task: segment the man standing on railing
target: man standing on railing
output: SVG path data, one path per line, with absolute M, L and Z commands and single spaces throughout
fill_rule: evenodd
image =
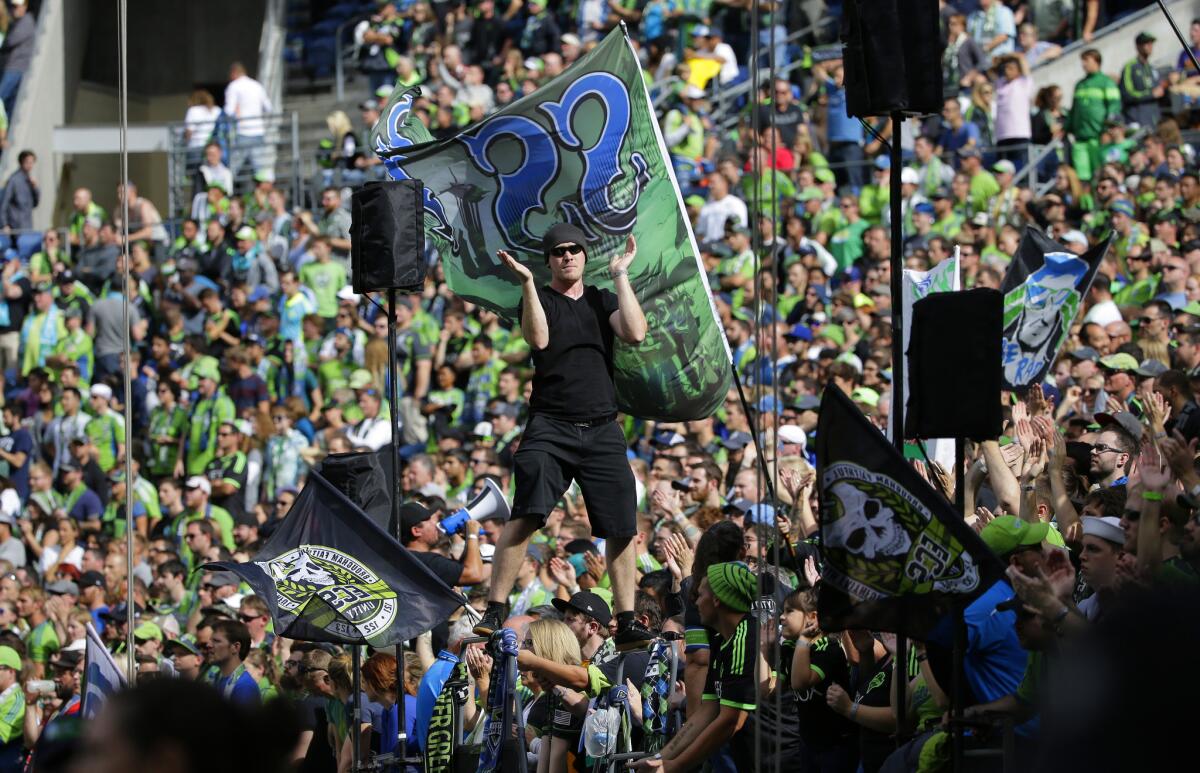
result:
M 261 119 L 272 112 L 273 107 L 267 92 L 261 83 L 250 77 L 242 63 L 236 61 L 230 65 L 229 77 L 231 82 L 226 87 L 224 111 L 235 123 L 235 138 L 233 142 L 230 167 L 235 183 L 243 163 L 249 158 L 253 171 L 257 172 L 264 167 L 265 133 L 265 122 Z
M 7 232 L 33 229 L 32 212 L 39 202 L 40 193 L 37 183 L 32 176 L 32 171 L 37 159 L 33 151 L 23 150 L 18 157 L 19 168 L 9 179 L 0 202 L 0 228 Z

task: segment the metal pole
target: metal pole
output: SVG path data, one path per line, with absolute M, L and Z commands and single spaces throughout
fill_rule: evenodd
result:
M 351 645 L 352 659 L 352 674 L 354 699 L 352 705 L 351 739 L 352 743 L 352 771 L 358 771 L 361 766 L 361 752 L 360 743 L 361 739 L 362 709 L 361 698 L 362 694 L 361 683 L 361 649 L 359 645 Z
M 400 462 L 399 409 L 399 391 L 397 367 L 397 348 L 395 324 L 396 288 L 388 288 L 388 392 L 391 415 L 389 419 L 392 451 L 390 455 L 392 468 L 391 519 L 395 529 L 397 542 L 402 542 L 401 535 L 400 508 L 402 495 Z M 402 760 L 407 756 L 406 713 L 404 701 L 405 691 L 404 642 L 396 644 L 398 735 L 398 756 Z
M 294 111 L 291 114 L 291 138 L 293 175 L 292 180 L 292 206 L 301 206 L 302 199 L 301 156 L 299 145 L 299 136 L 298 113 Z
M 951 703 L 952 721 L 952 768 L 955 773 L 963 771 L 964 731 L 962 724 L 965 694 L 964 659 L 967 642 L 963 605 L 955 602 L 953 614 L 954 631 L 952 656 L 953 662 Z M 955 439 L 955 504 L 961 516 L 965 519 L 965 439 L 960 437 Z
M 132 471 L 131 348 L 129 288 L 132 280 L 129 253 L 129 185 L 127 137 L 128 129 L 127 30 L 127 0 L 119 0 L 118 9 L 120 140 L 120 152 L 122 191 L 122 250 L 124 261 L 123 277 L 125 282 L 122 303 L 124 368 L 123 366 L 124 388 L 125 496 L 126 556 L 126 653 L 129 660 L 128 674 L 130 687 L 136 683 L 135 641 L 134 550 L 133 494 L 134 484 Z
M 1198 73 L 1200 73 L 1200 62 L 1195 55 L 1182 34 L 1173 17 L 1162 0 L 1157 0 L 1157 4 L 1169 23 L 1181 46 L 1187 53 Z
M 902 156 L 900 138 L 902 130 L 902 114 L 896 110 L 892 115 L 890 194 L 891 228 L 891 275 L 890 279 L 892 315 L 892 397 L 891 414 L 894 430 L 892 439 L 895 448 L 903 457 L 905 441 L 904 414 L 905 414 L 903 328 L 902 320 L 903 312 L 902 278 L 903 266 L 903 227 L 901 173 Z M 896 639 L 896 662 L 901 674 L 897 707 L 897 727 L 903 727 L 906 719 L 907 683 L 907 638 L 899 632 Z

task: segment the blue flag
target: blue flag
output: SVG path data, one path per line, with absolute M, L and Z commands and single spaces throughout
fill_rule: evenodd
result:
M 115 662 L 90 622 L 86 626 L 87 633 L 85 657 L 84 691 L 81 712 L 83 718 L 90 719 L 97 715 L 109 696 L 124 688 L 127 684 L 125 675 Z

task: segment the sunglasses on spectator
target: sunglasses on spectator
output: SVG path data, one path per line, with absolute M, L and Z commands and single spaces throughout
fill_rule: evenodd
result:
M 255 615 L 241 614 L 240 618 L 242 622 L 247 623 L 260 619 L 263 615 Z
M 1108 446 L 1101 443 L 1097 443 L 1092 446 L 1090 453 L 1098 455 L 1110 452 L 1117 453 L 1122 453 L 1119 448 Z
M 578 244 L 569 244 L 567 245 L 557 246 L 551 249 L 551 255 L 555 257 L 563 257 L 568 254 L 579 254 L 583 252 L 583 250 Z

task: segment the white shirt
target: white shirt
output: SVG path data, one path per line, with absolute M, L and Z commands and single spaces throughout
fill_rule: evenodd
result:
M 748 213 L 746 203 L 732 194 L 727 194 L 724 198 L 708 202 L 702 207 L 698 216 L 697 229 L 697 234 L 701 241 L 714 241 L 724 238 L 726 220 L 731 216 L 736 217 L 740 225 L 748 226 Z
M 202 148 L 206 145 L 213 133 L 216 121 L 221 111 L 217 106 L 209 107 L 201 105 L 189 106 L 185 115 L 185 125 L 189 133 L 187 145 L 188 149 Z
M 723 85 L 737 77 L 738 73 L 738 66 L 736 56 L 733 49 L 728 43 L 720 42 L 714 48 L 712 53 L 722 60 L 722 65 L 718 75 L 718 82 Z
M 386 417 L 377 417 L 372 419 L 365 418 L 347 434 L 353 446 L 357 447 L 361 446 L 369 448 L 374 451 L 378 450 L 391 441 L 391 429 Z
M 228 84 L 225 94 L 225 111 L 231 118 L 238 119 L 236 126 L 237 134 L 248 137 L 262 137 L 266 128 L 262 121 L 252 120 L 271 113 L 272 105 L 264 87 L 258 82 L 244 74 Z
M 1118 307 L 1112 299 L 1097 302 L 1088 312 L 1083 319 L 1083 323 L 1093 323 L 1105 326 L 1113 322 L 1122 321 L 1123 317 Z

